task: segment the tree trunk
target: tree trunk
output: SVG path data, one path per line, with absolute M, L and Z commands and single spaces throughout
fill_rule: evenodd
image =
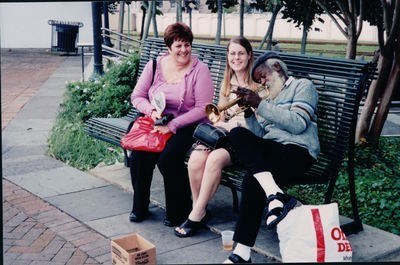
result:
M 149 30 L 152 16 L 152 5 L 153 1 L 150 1 L 148 4 L 147 8 L 147 12 L 145 20 L 145 25 L 142 40 L 143 41 L 147 38 L 149 34 Z
M 305 54 L 306 53 L 306 49 L 307 39 L 308 32 L 305 26 L 303 26 L 303 31 L 301 43 L 301 54 Z
M 142 40 L 143 39 L 144 29 L 146 14 L 146 8 L 143 1 L 142 0 L 141 9 L 143 14 L 142 15 L 141 27 L 140 36 L 140 40 Z
M 274 6 L 270 22 L 268 29 L 259 46 L 259 49 L 262 49 L 263 46 L 266 41 L 267 41 L 267 45 L 266 49 L 271 51 L 273 32 L 275 23 L 277 15 L 279 12 L 281 8 L 280 4 L 279 6 Z
M 189 20 L 189 26 L 193 31 L 192 26 L 192 8 L 190 7 L 188 8 Z
M 382 54 L 379 56 L 378 69 L 378 75 L 377 79 L 372 81 L 360 116 L 357 123 L 356 130 L 356 135 L 355 139 L 356 143 L 363 139 L 367 139 L 368 131 L 369 131 L 374 112 L 378 102 L 380 95 L 385 90 L 392 65 L 392 57 L 387 57 L 387 55 Z
M 223 9 L 222 4 L 222 0 L 218 0 L 217 3 L 218 13 L 217 11 L 218 16 L 217 21 L 217 28 L 215 42 L 218 46 L 220 43 L 221 36 L 222 20 L 222 13 Z
M 357 39 L 356 35 L 354 34 L 350 34 L 350 32 L 347 38 L 348 38 L 346 50 L 346 58 L 349 59 L 355 59 L 356 57 Z
M 157 8 L 156 3 L 155 1 L 152 5 L 152 17 L 153 27 L 154 37 L 158 38 L 158 31 L 157 27 L 156 14 L 156 10 Z
M 382 95 L 380 103 L 376 114 L 372 123 L 371 129 L 368 135 L 368 139 L 373 143 L 377 143 L 381 134 L 384 124 L 387 118 L 392 97 L 393 97 L 395 90 L 400 87 L 400 66 L 399 62 L 394 62 L 388 80 L 386 88 L 383 95 Z
M 182 22 L 182 4 L 181 0 L 177 0 L 176 3 L 176 21 L 178 22 Z
M 104 32 L 103 40 L 103 44 L 109 47 L 113 47 L 113 45 L 110 40 L 110 34 L 109 29 L 110 31 L 109 24 L 109 17 L 108 2 L 104 1 L 103 4 L 103 21 L 104 21 L 103 25 L 105 29 Z
M 243 37 L 244 35 L 244 0 L 240 0 L 240 37 Z
M 123 34 L 123 29 L 124 15 L 124 11 L 125 3 L 124 1 L 120 1 L 119 19 L 118 28 L 118 32 L 121 34 Z M 121 46 L 122 44 L 121 40 L 122 38 L 120 35 L 118 43 L 118 49 L 121 50 Z

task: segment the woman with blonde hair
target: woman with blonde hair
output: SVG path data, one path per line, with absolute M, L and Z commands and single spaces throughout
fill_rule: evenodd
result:
M 188 163 L 188 168 L 190 184 L 192 194 L 193 206 L 187 220 L 179 226 L 175 228 L 175 234 L 179 237 L 189 237 L 196 233 L 200 228 L 204 227 L 209 218 L 209 214 L 206 210 L 207 205 L 215 193 L 220 182 L 222 169 L 227 166 L 231 165 L 231 158 L 227 150 L 228 146 L 214 150 L 209 149 L 203 145 L 197 144 L 194 148 L 190 156 Z M 255 91 L 258 85 L 252 79 L 250 73 L 254 58 L 252 47 L 249 41 L 243 37 L 233 37 L 229 42 L 227 46 L 226 67 L 223 80 L 220 91 L 219 103 L 217 104 L 220 106 L 236 98 L 236 93 L 231 93 L 239 87 L 247 88 Z M 216 123 L 215 125 L 223 127 L 229 130 L 238 126 L 245 126 L 243 113 L 234 116 L 237 106 L 235 106 L 227 110 L 223 111 L 220 122 Z

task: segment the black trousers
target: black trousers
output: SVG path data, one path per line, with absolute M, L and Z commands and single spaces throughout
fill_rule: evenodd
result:
M 264 139 L 256 136 L 250 131 L 242 127 L 238 127 L 230 130 L 229 140 L 233 150 L 231 154 L 235 162 L 248 171 L 248 173 L 243 180 L 243 187 L 238 220 L 236 226 L 234 237 L 234 241 L 251 247 L 254 246 L 261 222 L 264 208 L 266 203 L 266 194 L 254 176 L 254 174 L 267 171 L 272 174 L 276 183 L 281 187 L 291 183 L 296 178 L 300 178 L 311 165 L 314 161 L 306 149 L 299 146 L 290 144 L 284 145 L 271 140 Z
M 192 146 L 194 142 L 193 133 L 197 125 L 189 125 L 189 126 L 179 129 L 169 140 L 163 152 L 159 153 L 155 153 L 140 151 L 133 151 L 131 155 L 131 166 L 130 170 L 132 186 L 134 191 L 132 212 L 139 215 L 147 213 L 150 200 L 150 189 L 155 165 L 157 165 L 163 177 L 164 181 L 166 208 L 166 218 L 176 223 L 181 223 L 186 219 L 192 208 L 191 194 L 188 173 L 184 160 L 188 151 Z

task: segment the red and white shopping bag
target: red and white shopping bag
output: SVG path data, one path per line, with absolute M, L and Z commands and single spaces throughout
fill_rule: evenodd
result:
M 303 205 L 292 210 L 288 214 L 277 226 L 277 231 L 279 239 L 279 244 L 281 256 L 283 262 L 352 262 L 352 249 L 350 244 L 345 235 L 340 228 L 338 208 L 337 203 L 332 203 L 323 205 Z

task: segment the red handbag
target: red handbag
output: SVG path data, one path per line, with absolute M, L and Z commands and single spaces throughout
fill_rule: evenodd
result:
M 131 150 L 143 151 L 154 152 L 162 152 L 165 147 L 167 142 L 173 133 L 171 132 L 164 134 L 160 132 L 151 132 L 154 128 L 154 122 L 152 118 L 148 116 L 142 116 L 137 118 L 129 132 L 121 139 L 121 145 L 124 149 Z

